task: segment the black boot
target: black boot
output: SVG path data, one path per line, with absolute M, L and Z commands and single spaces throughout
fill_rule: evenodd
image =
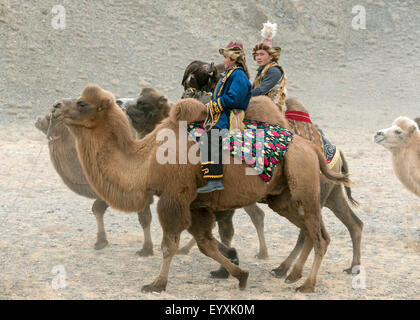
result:
M 212 192 L 218 190 L 224 190 L 224 187 L 221 179 L 211 179 L 213 180 L 209 180 L 208 183 L 204 186 L 197 189 L 197 193 L 207 193 Z

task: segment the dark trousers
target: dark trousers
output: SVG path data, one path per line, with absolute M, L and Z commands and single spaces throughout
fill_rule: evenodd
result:
M 204 132 L 200 139 L 200 144 L 199 144 L 203 178 L 207 180 L 216 179 L 220 179 L 223 177 L 222 156 L 222 143 L 223 139 L 220 133 L 220 128 L 213 128 L 210 130 Z

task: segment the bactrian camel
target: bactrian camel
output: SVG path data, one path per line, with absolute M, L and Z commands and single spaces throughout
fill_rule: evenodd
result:
M 193 235 L 201 252 L 219 262 L 233 276 L 238 279 L 240 289 L 246 288 L 248 271 L 243 270 L 221 254 L 212 235 L 212 229 L 215 219 L 213 212 L 243 207 L 255 203 L 258 199 L 266 198 L 270 208 L 287 218 L 305 232 L 305 241 L 301 255 L 288 277 L 291 282 L 300 277 L 310 251 L 314 248 L 315 256 L 310 274 L 302 286 L 298 288 L 301 292 L 313 292 L 318 271 L 330 240 L 320 214 L 320 170 L 329 180 L 348 185 L 349 180 L 346 176 L 329 170 L 322 152 L 310 142 L 296 135 L 290 143 L 283 162 L 277 166 L 269 183 L 265 183 L 259 176 L 245 174 L 246 164 L 224 164 L 224 191 L 198 195 L 196 189 L 206 183 L 202 177 L 199 163 L 176 164 L 159 164 L 157 155 L 163 143 L 155 138 L 163 130 L 172 132 L 176 137 L 177 146 L 180 138 L 180 121 L 193 122 L 205 116 L 206 108 L 202 103 L 194 99 L 182 99 L 171 108 L 170 115 L 149 134 L 140 140 L 134 140 L 131 135 L 129 122 L 123 112 L 116 104 L 113 95 L 96 85 L 88 85 L 72 104 L 60 104 L 54 113 L 55 117 L 61 117 L 76 139 L 77 152 L 86 176 L 93 189 L 112 207 L 125 212 L 143 211 L 150 194 L 159 195 L 157 210 L 163 232 L 162 247 L 163 259 L 160 273 L 152 283 L 142 287 L 143 292 L 166 290 L 170 263 L 178 248 L 180 233 L 186 229 Z M 251 100 L 246 117 L 288 128 L 287 122 L 268 97 L 258 97 Z M 188 140 L 186 152 L 198 152 L 196 143 Z M 175 147 L 176 160 L 185 151 Z M 285 206 L 295 209 L 283 211 Z
M 373 140 L 387 149 L 391 152 L 392 156 L 393 169 L 397 177 L 408 190 L 420 197 L 420 131 L 417 122 L 406 117 L 400 116 L 394 120 L 391 127 L 377 132 Z
M 75 140 L 60 118 L 51 117 L 51 111 L 58 107 L 60 103 L 66 104 L 70 103 L 71 99 L 64 99 L 55 104 L 49 111 L 45 117 L 40 117 L 35 121 L 35 126 L 47 136 L 50 158 L 54 168 L 68 188 L 77 194 L 95 200 L 92 206 L 92 211 L 96 217 L 97 225 L 97 238 L 94 248 L 97 250 L 101 249 L 108 245 L 108 242 L 104 225 L 104 215 L 109 205 L 99 197 L 89 184 L 84 174 L 78 158 L 75 144 Z M 133 136 L 142 137 L 146 134 L 154 129 L 155 125 L 168 116 L 170 106 L 167 99 L 163 93 L 152 88 L 144 88 L 141 92 L 137 99 L 125 99 L 117 100 L 117 102 L 126 112 L 133 127 L 136 129 L 137 133 L 132 129 Z M 143 211 L 138 213 L 138 219 L 143 230 L 144 238 L 143 247 L 136 253 L 141 256 L 146 256 L 153 255 L 153 244 L 150 229 L 152 217 L 150 209 L 150 205 L 154 199 L 151 196 L 148 203 Z
M 350 187 L 345 186 L 345 194 L 342 187 L 330 181 L 321 175 L 321 207 L 328 207 L 346 227 L 350 234 L 353 247 L 353 255 L 351 264 L 349 268 L 344 269 L 345 272 L 352 274 L 353 267 L 361 264 L 361 240 L 363 227 L 363 223 L 356 215 L 351 208 L 350 204 L 357 206 L 357 202 L 352 197 Z M 256 203 L 243 208 L 250 217 L 257 230 L 259 242 L 259 251 L 256 257 L 264 259 L 268 257 L 268 252 L 265 240 L 264 231 L 264 213 Z M 323 149 L 323 143 L 320 133 L 312 123 L 298 121 L 288 118 L 289 124 L 295 133 L 306 139 L 310 140 L 321 149 Z M 220 239 L 226 246 L 230 247 L 234 233 L 234 229 L 232 221 L 234 210 L 230 210 L 216 215 L 218 223 Z M 304 233 L 301 231 L 295 246 L 289 256 L 276 268 L 271 271 L 273 275 L 280 278 L 285 277 L 292 264 L 302 250 L 304 242 Z M 345 174 L 349 173 L 347 162 L 342 151 L 338 149 L 337 154 L 337 161 L 332 165 L 332 170 Z M 199 100 L 204 103 L 208 102 L 208 94 L 196 87 L 192 86 L 193 90 L 189 88 L 184 91 L 184 97 L 192 97 Z M 287 111 L 294 111 L 303 112 L 309 115 L 307 110 L 296 98 L 288 98 L 286 101 L 286 107 Z M 228 277 L 227 271 L 222 267 L 217 270 L 210 273 L 212 277 L 219 278 L 224 278 Z M 180 253 L 187 254 L 196 242 L 192 239 L 184 247 L 180 249 Z

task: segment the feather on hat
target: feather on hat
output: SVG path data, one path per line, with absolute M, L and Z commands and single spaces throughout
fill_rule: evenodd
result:
M 279 60 L 280 56 L 281 48 L 279 47 L 272 47 L 272 40 L 275 36 L 277 32 L 277 23 L 272 23 L 269 21 L 265 22 L 267 23 L 263 23 L 263 28 L 261 31 L 261 35 L 263 38 L 262 42 L 254 46 L 252 54 L 255 61 L 255 56 L 257 51 L 259 50 L 263 50 L 268 51 L 269 55 L 273 57 L 273 61 L 277 62 Z

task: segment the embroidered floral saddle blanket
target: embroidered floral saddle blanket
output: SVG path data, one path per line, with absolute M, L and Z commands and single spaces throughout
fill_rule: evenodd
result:
M 271 180 L 276 166 L 283 160 L 289 145 L 293 137 L 293 132 L 279 126 L 253 120 L 244 120 L 244 131 L 228 134 L 223 140 L 224 142 L 223 149 L 230 151 L 231 156 L 239 158 L 257 171 L 262 180 L 267 183 Z M 203 122 L 195 122 L 188 124 L 187 129 L 190 135 L 198 142 L 204 131 L 203 126 Z

